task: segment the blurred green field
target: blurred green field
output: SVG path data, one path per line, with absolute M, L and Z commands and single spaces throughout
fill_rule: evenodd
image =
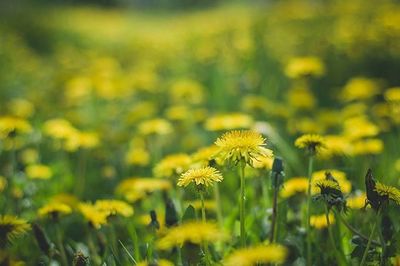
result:
M 175 1 L 155 3 L 112 1 L 108 5 L 69 3 L 23 2 L 0 3 L 0 265 L 378 265 L 400 265 L 399 181 L 400 173 L 400 3 L 393 1 L 320 1 L 292 0 L 288 1 L 251 1 L 188 3 Z

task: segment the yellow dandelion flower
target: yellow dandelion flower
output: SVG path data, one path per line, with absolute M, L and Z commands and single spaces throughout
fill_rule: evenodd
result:
M 283 184 L 282 188 L 280 192 L 280 196 L 284 198 L 288 198 L 298 193 L 306 193 L 308 189 L 308 178 L 304 177 L 295 177 L 297 178 L 292 178 L 285 182 Z
M 262 245 L 246 248 L 239 249 L 235 251 L 227 257 L 224 261 L 223 265 L 228 266 L 254 266 L 260 264 L 276 264 L 274 263 L 280 264 L 284 262 L 288 254 L 288 250 L 284 246 L 277 244 L 271 244 L 269 245 Z
M 203 166 L 207 166 L 212 159 L 214 159 L 215 156 L 218 152 L 219 148 L 215 145 L 211 145 L 211 146 L 201 148 L 191 155 L 192 160 L 195 164 L 197 163 Z
M 88 221 L 90 225 L 97 229 L 99 229 L 102 225 L 106 225 L 107 223 L 107 217 L 109 216 L 109 212 L 108 211 L 100 210 L 93 205 L 89 203 L 79 203 L 78 205 L 78 209 L 85 219 L 86 220 Z
M 53 174 L 51 169 L 48 166 L 40 164 L 35 164 L 27 166 L 25 170 L 28 177 L 32 179 L 47 179 L 51 178 Z
M 144 166 L 148 165 L 150 161 L 150 155 L 148 151 L 146 149 L 142 148 L 133 148 L 129 150 L 128 151 L 125 156 L 125 163 L 129 165 L 133 165 Z
M 174 130 L 173 129 L 172 125 L 167 120 L 163 119 L 150 119 L 152 120 L 147 120 L 142 122 L 139 126 L 139 132 L 143 135 L 165 135 L 170 133 Z
M 400 102 L 400 87 L 392 87 L 394 88 L 390 88 L 385 91 L 384 96 L 386 100 L 386 101 L 390 102 L 394 102 L 396 103 Z
M 213 116 L 206 120 L 205 124 L 205 128 L 208 130 L 213 131 L 217 131 L 237 129 L 245 129 L 250 128 L 253 124 L 254 122 L 251 116 L 245 114 L 239 113 L 232 113 L 230 114 L 226 114 Z
M 322 76 L 325 72 L 325 67 L 321 60 L 319 58 L 310 56 L 308 57 L 296 57 L 290 60 L 290 61 L 286 67 L 285 72 L 286 75 L 291 78 L 297 78 L 305 76 Z
M 236 163 L 243 160 L 248 164 L 253 165 L 254 159 L 260 156 L 272 157 L 272 151 L 262 146 L 266 146 L 265 140 L 262 135 L 256 132 L 252 131 L 231 131 L 224 134 L 219 138 L 217 139 L 215 143 L 219 148 L 218 156 L 222 158 L 225 161 L 231 161 Z
M 32 164 L 37 163 L 38 159 L 39 159 L 39 155 L 37 150 L 31 148 L 23 150 L 21 154 L 20 153 L 20 158 L 23 163 L 27 165 L 28 164 Z
M 94 132 L 83 132 L 75 131 L 75 132 L 69 135 L 66 140 L 65 145 L 65 149 L 68 151 L 75 151 L 79 149 L 80 148 L 87 149 L 91 149 L 96 147 L 100 144 L 100 140 L 98 134 Z
M 289 105 L 298 109 L 302 109 L 309 110 L 315 107 L 316 103 L 316 100 L 314 95 L 313 95 L 311 90 L 305 87 L 297 87 L 289 90 L 287 96 Z
M 10 215 L 0 215 L 0 248 L 5 246 L 7 242 L 13 241 L 13 240 L 26 233 L 30 228 L 30 226 L 27 221 L 24 220 Z
M 163 237 L 158 240 L 156 244 L 158 248 L 162 250 L 166 250 L 170 249 L 174 247 L 181 246 L 186 243 L 196 244 L 199 245 L 205 242 L 214 242 L 221 241 L 226 239 L 226 235 L 222 233 L 216 224 L 193 221 L 194 222 L 188 222 L 172 228 L 167 229 L 166 233 Z
M 204 96 L 204 88 L 201 84 L 194 80 L 186 79 L 182 79 L 173 83 L 170 90 L 170 94 L 173 101 L 177 103 L 185 103 L 198 104 L 202 102 L 203 102 Z
M 400 190 L 395 187 L 386 185 L 379 182 L 377 182 L 375 186 L 375 191 L 382 197 L 384 197 L 395 202 L 398 205 L 400 205 Z
M 321 149 L 318 155 L 319 158 L 324 159 L 329 159 L 333 157 L 333 156 L 337 156 L 350 155 L 352 152 L 352 147 L 353 149 L 351 142 L 348 138 L 349 137 L 338 135 L 326 135 L 328 136 L 324 136 L 326 147 L 325 149 Z
M 380 139 L 372 138 L 374 139 L 363 139 L 352 143 L 353 147 L 352 155 L 356 155 L 375 154 L 381 154 L 384 148 L 384 144 L 382 140 Z
M 338 183 L 341 191 L 344 193 L 350 193 L 352 188 L 352 186 L 351 182 L 347 180 L 346 175 L 347 174 L 343 172 L 335 169 L 325 169 L 327 170 L 323 170 L 317 171 L 312 174 L 312 178 L 313 182 L 311 191 L 313 195 L 319 193 L 318 184 L 318 182 L 323 181 L 326 179 L 326 175 L 325 175 L 328 171 L 333 176 Z
M 361 194 L 349 196 L 346 200 L 346 206 L 353 209 L 360 209 L 364 207 L 366 202 L 367 198 L 365 193 L 359 193 Z
M 296 147 L 303 149 L 305 149 L 312 155 L 319 153 L 320 150 L 326 146 L 325 141 L 323 137 L 319 135 L 315 134 L 305 134 L 307 135 L 303 135 L 296 139 L 295 144 Z
M 192 161 L 190 156 L 186 154 L 181 153 L 179 154 L 175 154 L 169 155 L 164 158 L 159 162 L 156 165 L 153 170 L 155 176 L 160 177 L 170 177 L 176 174 L 180 174 L 187 170 L 190 166 Z
M 28 121 L 25 120 L 17 117 L 9 116 L 4 116 L 0 117 L 0 139 L 3 139 L 9 136 L 10 133 L 23 134 L 27 134 L 31 132 L 32 128 Z
M 54 202 L 61 203 L 67 205 L 72 208 L 74 208 L 79 205 L 79 201 L 77 197 L 71 194 L 65 193 L 60 193 L 55 195 L 50 199 Z
M 325 214 L 320 214 L 322 215 L 312 215 L 310 218 L 310 225 L 315 228 L 318 229 L 322 229 L 328 227 L 328 222 Z M 329 216 L 329 221 L 331 225 L 335 223 L 335 219 L 333 214 L 330 213 Z
M 166 117 L 172 121 L 180 121 L 188 119 L 192 119 L 192 111 L 188 106 L 184 105 L 175 105 L 166 109 L 165 114 Z
M 70 214 L 72 211 L 71 207 L 65 204 L 57 202 L 52 202 L 50 203 L 49 203 L 40 208 L 38 211 L 39 216 L 44 217 L 44 216 L 57 217 L 61 215 L 68 214 Z
M 34 113 L 35 109 L 33 104 L 29 101 L 25 99 L 20 98 L 16 98 L 16 99 L 11 100 L 9 104 L 8 103 L 8 107 L 12 114 L 18 117 L 22 118 L 26 118 L 30 117 Z
M 164 259 L 159 259 L 161 260 L 158 260 L 154 263 L 149 263 L 146 261 L 140 262 L 135 265 L 139 266 L 150 266 L 154 265 L 161 266 L 174 266 L 174 264 L 173 263 L 169 261 Z
M 258 169 L 262 169 L 271 170 L 274 159 L 273 157 L 260 156 L 256 156 L 253 161 L 253 167 Z
M 65 139 L 76 133 L 77 130 L 72 126 L 70 122 L 64 119 L 52 119 L 47 121 L 46 121 L 43 127 L 44 133 L 45 134 L 52 137 L 56 139 Z
M 146 178 L 135 177 L 129 178 L 124 180 L 119 183 L 116 189 L 117 193 L 122 195 L 130 202 L 134 202 L 146 196 L 146 195 L 155 191 L 168 190 L 172 187 L 168 180 L 153 178 Z
M 343 135 L 351 140 L 362 139 L 360 138 L 369 137 L 373 137 L 379 134 L 380 130 L 378 126 L 369 121 L 367 117 L 365 116 L 357 116 L 345 120 L 344 123 L 344 129 Z
M 110 216 L 111 215 L 117 215 L 117 214 L 121 215 L 125 217 L 129 217 L 133 215 L 133 210 L 132 206 L 127 203 L 123 201 L 117 200 L 97 200 L 95 203 L 95 208 L 101 211 L 108 212 Z
M 345 101 L 359 100 L 363 100 L 368 99 L 375 95 L 379 93 L 380 87 L 379 89 L 379 84 L 375 81 L 374 80 L 362 77 L 355 77 L 348 82 L 343 89 L 341 93 L 341 98 Z
M 186 172 L 182 174 L 178 181 L 177 185 L 185 187 L 189 185 L 189 184 L 193 182 L 197 186 L 203 186 L 207 187 L 211 185 L 215 182 L 220 182 L 224 179 L 223 178 L 220 172 L 216 169 L 212 167 L 203 167 L 205 168 L 195 169 L 191 169 Z
M 324 179 L 325 180 L 320 180 L 316 182 L 316 186 L 322 191 L 327 189 L 331 189 L 340 190 L 340 187 L 338 183 L 332 180 L 328 180 Z

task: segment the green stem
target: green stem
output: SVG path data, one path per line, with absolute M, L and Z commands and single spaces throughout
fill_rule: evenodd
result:
M 310 218 L 311 198 L 311 189 L 312 181 L 313 161 L 313 156 L 309 157 L 308 173 L 308 177 L 309 183 L 308 181 L 307 200 L 306 219 L 306 224 L 307 244 L 307 265 L 310 266 L 312 265 L 311 250 L 311 237 Z
M 378 222 L 375 222 L 372 229 L 368 240 L 367 245 L 365 250 L 361 261 L 360 266 L 363 266 L 365 264 L 367 256 L 371 243 L 373 235 L 375 232 L 376 227 L 377 223 Z
M 216 182 L 214 185 L 213 189 L 214 191 L 214 195 L 216 203 L 216 211 L 218 223 L 221 229 L 223 226 L 223 218 L 221 204 L 220 192 L 219 188 L 219 184 Z
M 340 265 L 345 265 L 347 264 L 344 256 L 345 255 L 341 253 L 343 252 L 339 252 L 336 246 L 334 236 L 332 229 L 331 222 L 330 224 L 329 212 L 328 208 L 325 204 L 325 214 L 327 222 L 328 232 L 332 247 L 334 251 L 337 261 Z
M 278 188 L 278 183 L 277 185 L 278 179 L 278 174 L 276 173 L 274 173 L 273 179 L 274 177 L 273 184 L 274 189 L 273 200 L 272 218 L 271 222 L 270 241 L 270 243 L 273 243 L 275 240 L 276 223 L 277 217 L 277 206 Z
M 182 253 L 181 247 L 177 247 L 177 265 L 179 266 L 183 266 Z
M 241 246 L 244 247 L 246 246 L 246 242 L 245 223 L 245 170 L 246 162 L 242 161 L 240 167 L 241 165 L 240 186 L 240 201 L 239 205 L 240 213 L 240 232 Z
M 62 238 L 61 231 L 58 224 L 56 224 L 56 233 L 58 248 L 60 252 L 61 262 L 63 266 L 69 266 L 67 258 L 63 244 Z
M 382 250 L 380 264 L 380 266 L 384 266 L 385 264 L 386 249 L 386 245 L 382 232 L 381 228 L 383 227 L 381 226 L 382 220 L 382 216 L 377 216 L 377 222 L 379 225 L 378 231 L 379 239 L 381 244 Z
M 204 196 L 204 192 L 201 191 L 200 193 L 201 203 L 202 221 L 204 223 L 206 223 L 206 218 L 205 205 Z M 206 265 L 211 265 L 211 259 L 208 248 L 208 243 L 204 241 L 203 246 L 206 261 Z

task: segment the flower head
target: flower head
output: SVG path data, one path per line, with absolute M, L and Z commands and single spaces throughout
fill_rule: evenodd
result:
M 48 179 L 52 177 L 52 172 L 50 168 L 48 166 L 40 164 L 34 164 L 26 167 L 26 173 L 29 178 L 34 179 Z
M 325 70 L 324 64 L 322 62 L 319 58 L 310 56 L 308 57 L 297 57 L 292 59 L 287 66 L 285 70 L 286 75 L 291 78 L 297 78 L 305 76 L 321 76 L 324 74 Z
M 156 165 L 153 170 L 155 176 L 160 177 L 170 177 L 174 175 L 175 174 L 180 174 L 185 171 L 190 167 L 191 162 L 191 158 L 189 155 L 182 153 L 178 153 L 180 154 L 175 154 L 169 155 L 164 158 L 159 162 Z
M 106 212 L 110 215 L 116 215 L 118 214 L 125 217 L 129 217 L 133 215 L 133 208 L 127 203 L 123 201 L 109 199 L 111 200 L 97 200 L 94 205 L 97 210 Z
M 310 224 L 311 226 L 316 228 L 317 229 L 322 229 L 328 227 L 328 222 L 325 214 L 320 214 L 322 215 L 312 215 L 310 218 Z M 335 222 L 334 215 L 330 213 L 329 216 L 329 220 L 330 224 L 333 224 Z
M 27 221 L 18 218 L 14 216 L 8 215 L 2 215 L 4 216 L 0 216 L 0 248 L 7 243 L 24 234 L 30 229 L 30 226 Z
M 219 138 L 217 139 L 215 143 L 219 148 L 218 156 L 219 156 L 225 161 L 231 161 L 237 163 L 243 160 L 248 164 L 253 165 L 253 161 L 259 156 L 272 157 L 272 151 L 264 147 L 265 145 L 265 140 L 262 135 L 256 132 L 252 131 L 231 131 L 224 134 Z
M 86 203 L 80 203 L 78 206 L 79 211 L 80 211 L 84 218 L 88 221 L 90 225 L 97 229 L 99 229 L 102 225 L 106 225 L 107 223 L 107 217 L 109 216 L 109 212 L 104 210 L 100 210 L 93 205 L 94 204 Z
M 302 149 L 306 149 L 307 151 L 310 155 L 314 155 L 319 152 L 321 148 L 325 147 L 325 142 L 323 137 L 319 135 L 315 134 L 305 134 L 307 135 L 303 135 L 296 139 L 295 144 L 295 146 Z
M 63 203 L 57 202 L 52 202 L 45 205 L 38 210 L 38 214 L 43 217 L 45 216 L 49 216 L 57 218 L 60 215 L 64 214 L 68 214 L 72 212 L 72 211 L 71 207 Z
M 276 244 L 272 244 L 268 245 L 263 245 L 252 247 L 239 249 L 235 251 L 227 257 L 224 261 L 224 265 L 229 266 L 251 266 L 260 264 L 277 263 L 283 263 L 285 260 L 288 253 L 287 249 L 283 246 Z
M 147 120 L 143 122 L 139 125 L 139 132 L 143 135 L 165 135 L 170 133 L 174 130 L 173 129 L 172 125 L 167 120 L 163 119 L 154 119 L 150 120 Z
M 400 205 L 400 190 L 394 187 L 383 184 L 379 182 L 376 182 L 375 189 L 375 190 L 379 195 L 385 199 L 394 201 L 397 205 Z
M 280 192 L 280 196 L 284 198 L 288 198 L 298 193 L 305 193 L 307 192 L 309 180 L 305 177 L 298 177 L 290 179 L 288 181 L 284 182 L 282 190 Z
M 168 190 L 172 187 L 170 181 L 164 179 L 139 177 L 129 178 L 124 180 L 120 182 L 116 189 L 117 193 L 122 195 L 130 202 L 134 202 L 140 199 L 153 192 L 163 190 Z
M 253 124 L 253 119 L 249 115 L 240 113 L 232 113 L 230 114 L 226 114 L 218 115 L 208 118 L 205 123 L 205 127 L 206 129 L 211 131 L 230 130 L 235 129 L 250 128 Z
M 190 243 L 199 245 L 204 242 L 214 242 L 223 240 L 227 237 L 218 228 L 216 224 L 210 223 L 197 222 L 193 221 L 172 228 L 167 230 L 166 234 L 162 238 L 158 240 L 157 245 L 158 249 L 167 250 L 177 246 L 181 246 L 186 243 Z
M 190 183 L 194 182 L 196 186 L 203 186 L 207 187 L 211 185 L 215 182 L 220 182 L 224 179 L 223 178 L 220 172 L 216 169 L 212 167 L 203 167 L 205 168 L 195 169 L 191 169 L 186 172 L 182 174 L 178 181 L 177 185 L 187 187 Z

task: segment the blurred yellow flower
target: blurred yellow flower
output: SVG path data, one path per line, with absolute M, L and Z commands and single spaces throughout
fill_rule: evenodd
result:
M 226 239 L 226 235 L 218 228 L 216 224 L 211 223 L 207 223 L 192 221 L 194 222 L 188 222 L 169 229 L 165 233 L 165 235 L 158 240 L 156 244 L 158 248 L 162 250 L 166 250 L 170 249 L 174 247 L 181 247 L 183 244 L 188 243 L 195 244 L 199 245 L 205 242 L 214 242 L 221 241 Z
M 67 137 L 65 144 L 65 149 L 68 151 L 75 151 L 79 149 L 79 148 L 86 149 L 91 149 L 97 147 L 100 143 L 100 141 L 97 133 L 93 132 L 82 132 L 76 131 Z
M 216 208 L 216 202 L 213 200 L 206 200 L 205 199 L 204 204 L 205 209 L 210 210 L 215 210 Z M 197 210 L 201 210 L 202 206 L 202 204 L 201 200 L 197 200 L 193 201 L 188 201 L 186 202 L 187 204 L 192 206 Z
M 348 81 L 348 82 L 344 87 L 341 93 L 341 97 L 344 101 L 363 100 L 369 99 L 379 93 L 380 88 L 378 83 L 374 80 L 363 77 L 355 77 Z
M 85 219 L 88 221 L 90 225 L 97 229 L 99 229 L 102 225 L 106 225 L 107 223 L 107 217 L 109 216 L 109 212 L 104 210 L 100 210 L 93 205 L 89 203 L 79 203 L 78 205 L 78 209 Z
M 75 196 L 71 194 L 65 193 L 60 193 L 55 195 L 49 199 L 53 202 L 60 203 L 67 205 L 72 208 L 76 208 L 77 205 L 78 207 L 79 202 L 78 198 Z
M 181 103 L 198 104 L 203 102 L 204 98 L 204 88 L 201 84 L 196 81 L 188 79 L 181 79 L 183 80 L 179 80 L 172 84 L 171 88 L 169 92 L 172 99 L 174 103 Z
M 288 198 L 298 193 L 306 193 L 308 189 L 308 185 L 309 181 L 308 178 L 304 177 L 296 177 L 288 180 L 284 182 L 282 188 L 280 192 L 280 196 L 284 198 Z
M 178 153 L 180 154 L 172 154 L 165 157 L 159 162 L 157 163 L 153 169 L 153 172 L 155 176 L 160 177 L 171 177 L 176 174 L 180 174 L 189 169 L 189 168 L 191 164 L 192 163 L 191 158 L 189 155 L 182 153 Z
M 21 161 L 25 164 L 33 164 L 37 162 L 39 158 L 39 155 L 37 150 L 32 148 L 28 148 L 30 149 L 25 149 L 21 152 L 20 157 Z
M 268 245 L 262 245 L 245 248 L 235 250 L 232 254 L 228 255 L 228 257 L 224 259 L 223 265 L 230 266 L 252 266 L 262 264 L 279 264 L 284 263 L 286 258 L 288 254 L 288 250 L 284 246 L 277 244 L 270 244 Z
M 132 206 L 127 203 L 123 201 L 109 199 L 111 200 L 97 200 L 94 205 L 94 207 L 98 210 L 102 212 L 107 212 L 109 216 L 112 215 L 117 215 L 117 214 L 125 217 L 129 217 L 133 215 L 133 210 Z
M 353 195 L 347 198 L 346 201 L 347 204 L 345 205 L 348 206 L 349 208 L 356 209 L 360 209 L 364 207 L 366 203 L 367 198 L 365 193 L 358 193 L 360 194 Z
M 0 215 L 0 248 L 4 248 L 7 243 L 12 241 L 22 235 L 26 233 L 31 228 L 29 224 L 26 220 L 18 218 L 19 217 L 8 215 Z
M 12 114 L 18 117 L 23 118 L 27 118 L 32 116 L 35 110 L 34 105 L 29 101 L 25 99 L 20 98 L 16 98 L 11 100 L 8 105 L 8 108 Z
M 148 165 L 150 161 L 150 155 L 146 149 L 139 147 L 137 148 L 133 148 L 129 149 L 125 155 L 125 163 L 129 165 L 133 165 L 144 166 Z
M 217 156 L 221 157 L 225 161 L 231 161 L 235 163 L 244 160 L 248 165 L 253 165 L 255 158 L 259 158 L 259 156 L 272 157 L 273 155 L 272 151 L 264 147 L 266 144 L 265 140 L 262 135 L 256 132 L 252 131 L 231 131 L 224 134 L 216 140 L 215 145 L 219 147 L 219 151 Z
M 219 149 L 215 144 L 209 146 L 198 149 L 196 152 L 191 155 L 192 161 L 192 162 L 196 164 L 198 163 L 202 166 L 208 166 L 209 162 L 213 159 L 217 153 Z
M 223 178 L 220 172 L 216 169 L 212 167 L 207 166 L 207 167 L 196 169 L 191 169 L 181 175 L 178 181 L 177 185 L 185 187 L 189 185 L 189 184 L 193 182 L 196 186 L 203 186 L 207 187 L 211 185 L 215 182 L 220 182 L 224 179 Z
M 53 174 L 51 168 L 45 165 L 41 164 L 35 164 L 31 165 L 28 165 L 25 170 L 26 173 L 29 178 L 34 179 L 47 179 L 51 178 Z
M 134 177 L 132 177 L 121 181 L 118 185 L 116 189 L 116 193 L 123 195 L 129 202 L 134 202 L 144 197 L 148 194 L 157 191 L 168 190 L 172 187 L 169 181 L 164 179 Z
M 52 119 L 45 122 L 43 128 L 45 134 L 52 137 L 56 139 L 66 139 L 72 135 L 76 133 L 77 130 L 72 126 L 70 122 L 64 119 Z
M 38 215 L 42 217 L 47 216 L 48 216 L 51 218 L 57 218 L 61 215 L 70 214 L 72 211 L 71 207 L 65 204 L 58 202 L 51 202 L 41 207 L 38 211 Z
M 384 144 L 382 140 L 378 139 L 362 139 L 364 140 L 359 140 L 352 143 L 353 147 L 352 155 L 356 155 L 373 154 L 379 154 L 383 151 L 384 147 Z
M 295 140 L 295 146 L 299 148 L 307 150 L 307 152 L 311 154 L 311 155 L 318 154 L 320 150 L 326 146 L 324 138 L 322 136 L 315 134 L 306 134 L 301 136 Z
M 312 186 L 312 194 L 319 192 L 319 189 L 317 189 L 317 186 L 320 181 L 324 181 L 326 178 L 326 173 L 329 172 L 335 179 L 338 183 L 341 191 L 346 194 L 351 192 L 352 187 L 351 182 L 347 180 L 346 175 L 347 174 L 343 172 L 338 170 L 332 169 L 327 169 L 325 170 L 321 170 L 313 173 L 312 176 L 313 183 Z
M 164 119 L 153 119 L 151 120 L 146 120 L 139 124 L 139 132 L 143 135 L 165 135 L 173 132 L 173 128 L 171 124 L 171 123 Z
M 309 56 L 311 57 L 296 57 L 291 59 L 285 69 L 285 73 L 288 77 L 293 78 L 299 78 L 305 76 L 322 76 L 325 72 L 325 67 L 323 63 L 319 58 Z
M 326 149 L 322 149 L 318 155 L 319 158 L 325 159 L 329 159 L 334 156 L 344 156 L 349 155 L 351 154 L 353 149 L 352 145 L 350 141 L 347 137 L 339 135 L 325 135 L 324 138 L 326 146 Z
M 343 134 L 351 140 L 358 139 L 365 137 L 371 137 L 375 136 L 380 133 L 379 132 L 379 127 L 372 123 L 373 122 L 368 121 L 367 117 L 363 116 L 359 116 L 351 118 L 345 120 L 344 123 L 344 129 Z
M 301 109 L 310 110 L 314 108 L 316 104 L 316 100 L 310 89 L 309 89 L 305 87 L 296 87 L 289 90 L 287 95 L 288 99 L 289 106 L 297 109 Z
M 27 134 L 31 132 L 32 132 L 32 128 L 28 121 L 25 120 L 17 117 L 9 116 L 1 116 L 0 119 L 0 139 L 3 139 L 8 137 L 11 133 L 14 134 Z
M 250 128 L 253 124 L 253 120 L 251 116 L 245 114 L 239 113 L 230 113 L 232 114 L 228 114 L 218 115 L 208 118 L 205 123 L 205 128 L 208 130 L 213 131 L 217 131 L 237 129 L 246 129 Z
M 310 218 L 310 225 L 315 228 L 318 229 L 322 229 L 328 227 L 328 222 L 325 214 L 320 214 L 322 215 L 312 215 Z M 335 219 L 333 214 L 329 213 L 329 221 L 331 225 L 335 223 Z
M 253 165 L 252 165 L 254 168 L 261 169 L 271 170 L 274 158 L 271 156 L 272 157 L 260 156 L 256 156 L 253 161 Z
M 384 96 L 386 100 L 386 101 L 391 102 L 399 103 L 400 101 L 400 87 L 392 87 L 394 88 L 390 88 L 385 91 Z

